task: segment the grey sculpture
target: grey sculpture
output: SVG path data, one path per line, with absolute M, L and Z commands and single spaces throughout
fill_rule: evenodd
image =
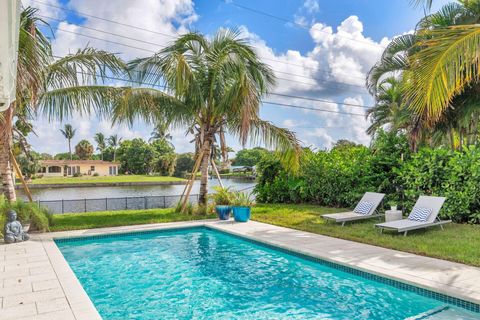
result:
M 29 240 L 29 236 L 23 229 L 21 223 L 17 219 L 17 213 L 13 210 L 9 210 L 7 213 L 7 221 L 5 225 L 4 232 L 4 239 L 5 243 L 12 243 L 21 242 Z

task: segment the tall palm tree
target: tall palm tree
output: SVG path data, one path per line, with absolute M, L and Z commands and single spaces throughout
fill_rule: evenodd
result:
M 63 136 L 67 139 L 68 143 L 69 152 L 70 158 L 71 161 L 72 159 L 71 141 L 75 135 L 76 131 L 71 125 L 72 124 L 65 124 L 64 127 L 64 129 L 60 129 L 61 132 Z
M 168 131 L 169 127 L 167 123 L 163 122 L 158 122 L 154 127 L 154 129 L 151 133 L 151 137 L 149 138 L 149 142 L 152 142 L 158 140 L 164 141 L 172 145 L 171 141 L 173 137 L 172 136 Z
M 387 125 L 389 125 L 388 131 L 398 131 L 407 128 L 412 116 L 412 113 L 402 101 L 402 93 L 401 82 L 392 76 L 381 81 L 376 90 L 375 97 L 375 106 L 369 109 L 368 109 L 366 117 L 371 119 L 371 124 L 367 130 L 367 133 L 373 135 L 377 132 L 377 130 Z
M 19 36 L 19 43 L 17 73 L 16 101 L 11 104 L 8 110 L 4 112 L 0 118 L 0 172 L 2 180 L 3 192 L 9 201 L 14 201 L 16 197 L 10 159 L 12 144 L 12 120 L 16 117 L 20 117 L 42 113 L 50 119 L 55 118 L 62 119 L 69 116 L 74 112 L 82 114 L 88 113 L 94 110 L 100 115 L 108 115 L 107 111 L 125 89 L 96 84 L 98 80 L 106 79 L 107 75 L 123 75 L 125 68 L 123 62 L 110 53 L 89 48 L 84 49 L 77 52 L 58 59 L 53 56 L 49 40 L 42 33 L 37 24 L 45 23 L 36 16 L 36 9 L 27 7 L 21 14 Z
M 166 121 L 174 126 L 182 126 L 194 134 L 198 147 L 197 157 L 200 162 L 201 179 L 199 203 L 205 206 L 207 199 L 208 167 L 215 136 L 224 131 L 238 138 L 243 145 L 249 140 L 255 143 L 263 142 L 269 147 L 275 147 L 282 152 L 283 159 L 298 165 L 298 156 L 301 150 L 298 141 L 293 133 L 286 129 L 277 127 L 267 121 L 260 119 L 259 114 L 261 99 L 275 83 L 274 74 L 268 66 L 261 62 L 257 54 L 246 39 L 242 38 L 238 30 L 220 29 L 211 39 L 194 32 L 179 36 L 173 44 L 150 57 L 137 59 L 130 63 L 131 73 L 136 81 L 162 84 L 167 86 L 166 92 L 148 88 L 143 90 L 143 94 L 137 91 L 136 99 L 145 103 L 138 105 L 133 98 L 131 103 L 118 108 L 115 113 L 115 121 L 128 121 L 131 125 L 137 116 L 149 122 Z
M 99 132 L 94 135 L 94 140 L 97 145 L 97 150 L 100 151 L 101 155 L 101 159 L 103 162 L 104 151 L 106 147 L 106 141 L 105 136 L 103 133 Z
M 122 139 L 121 137 L 119 138 L 117 134 L 113 135 L 108 138 L 108 143 L 111 148 L 112 146 L 113 152 L 113 161 L 117 160 L 116 159 L 116 152 L 121 143 Z

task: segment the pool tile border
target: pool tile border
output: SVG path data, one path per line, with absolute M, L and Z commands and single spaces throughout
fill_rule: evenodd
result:
M 240 235 L 221 229 L 204 224 L 205 225 L 185 226 L 176 226 L 169 228 L 146 230 L 131 231 L 115 233 L 92 235 L 86 235 L 71 237 L 65 237 L 53 238 L 55 243 L 76 242 L 99 239 L 110 238 L 117 238 L 127 236 L 133 236 L 141 234 L 155 234 L 178 231 L 200 229 L 205 229 L 221 233 L 270 249 L 279 251 L 288 254 L 329 267 L 367 279 L 386 284 L 399 289 L 411 292 L 471 311 L 476 313 L 480 313 L 480 304 L 479 304 L 420 287 L 383 276 L 378 275 L 345 265 L 320 258 L 301 252 Z

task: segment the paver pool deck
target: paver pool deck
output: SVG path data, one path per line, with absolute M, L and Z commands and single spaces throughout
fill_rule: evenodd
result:
M 223 221 L 206 220 L 198 221 L 168 223 L 36 234 L 28 242 L 10 245 L 0 244 L 0 320 L 14 319 L 21 320 L 31 319 L 42 320 L 68 319 L 85 320 L 102 319 L 53 240 L 55 238 L 72 237 L 197 226 L 205 226 L 318 258 L 344 265 L 451 296 L 480 304 L 480 268 L 470 266 L 354 242 L 252 221 L 245 223 L 236 223 L 232 221 Z

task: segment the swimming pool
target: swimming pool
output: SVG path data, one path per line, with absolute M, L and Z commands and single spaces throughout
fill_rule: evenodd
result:
M 57 244 L 99 312 L 103 319 L 316 319 L 403 319 L 445 306 L 445 302 L 351 273 L 329 265 L 312 261 L 217 231 L 203 228 L 198 228 L 140 233 L 91 238 L 82 238 L 57 240 Z

